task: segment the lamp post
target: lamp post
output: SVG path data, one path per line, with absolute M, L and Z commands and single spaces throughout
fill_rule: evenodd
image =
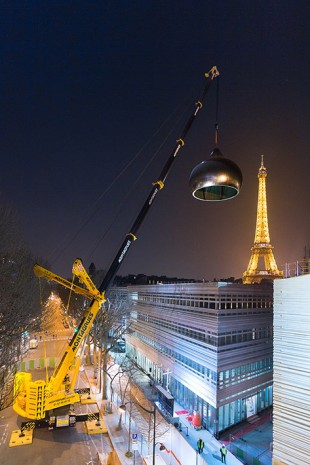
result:
M 133 402 L 131 401 L 129 401 L 122 405 L 120 405 L 119 410 L 123 413 L 125 413 L 127 409 L 126 410 L 126 405 L 129 404 L 130 404 L 129 415 L 129 420 L 128 437 L 128 449 L 125 455 L 128 457 L 130 457 L 133 455 L 130 449 L 131 439 L 131 426 L 132 410 L 132 406 Z
M 162 451 L 166 449 L 165 445 L 164 444 L 160 442 L 156 442 L 155 446 L 158 444 L 160 444 L 159 450 Z
M 165 447 L 162 443 L 156 443 L 156 412 L 157 408 L 155 403 L 154 405 L 154 409 L 152 410 L 147 409 L 140 404 L 141 403 L 130 401 L 129 401 L 119 406 L 119 410 L 123 413 L 126 412 L 126 405 L 130 404 L 130 408 L 129 413 L 130 413 L 129 432 L 129 437 L 128 450 L 126 454 L 128 454 L 128 456 L 131 456 L 130 445 L 130 438 L 131 430 L 130 426 L 131 422 L 132 404 L 136 404 L 145 411 L 145 412 L 154 416 L 153 431 L 153 439 L 152 460 L 152 465 L 155 465 L 155 454 L 156 444 L 160 444 L 160 450 L 164 450 L 166 448 Z

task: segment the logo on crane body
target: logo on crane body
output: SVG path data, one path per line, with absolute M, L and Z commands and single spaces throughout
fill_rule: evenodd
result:
M 153 193 L 149 201 L 149 205 L 151 205 L 155 197 L 159 191 L 158 188 L 156 188 Z
M 118 261 L 120 264 L 123 259 L 127 251 L 131 244 L 131 242 L 132 241 L 128 240 L 118 260 Z
M 75 339 L 72 347 L 72 351 L 75 352 L 78 347 L 81 340 L 88 328 L 88 326 L 93 317 L 93 313 L 90 312 L 87 317 L 80 330 L 80 331 Z

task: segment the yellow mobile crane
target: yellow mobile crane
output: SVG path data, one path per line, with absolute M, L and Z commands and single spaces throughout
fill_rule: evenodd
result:
M 98 312 L 105 301 L 105 295 L 125 257 L 130 247 L 137 237 L 138 230 L 151 207 L 158 193 L 163 187 L 172 165 L 180 150 L 184 146 L 186 136 L 202 106 L 205 97 L 213 80 L 220 74 L 214 66 L 209 72 L 205 74 L 206 82 L 201 98 L 195 104 L 195 108 L 167 160 L 159 177 L 155 182 L 130 231 L 126 236 L 98 290 L 91 280 L 83 266 L 81 260 L 77 259 L 73 266 L 73 273 L 85 287 L 77 286 L 45 269 L 35 264 L 34 271 L 36 275 L 55 281 L 90 299 L 90 305 L 86 310 L 76 331 L 66 348 L 59 364 L 51 377 L 47 380 L 33 381 L 31 373 L 17 373 L 15 377 L 15 391 L 13 408 L 20 416 L 36 421 L 40 421 L 47 417 L 47 422 L 49 411 L 80 401 L 79 391 L 74 389 L 80 361 L 78 357 L 78 351 L 89 332 Z M 225 200 L 233 197 L 238 194 L 242 183 L 242 173 L 235 163 L 223 157 L 218 148 L 212 152 L 210 161 L 203 161 L 193 170 L 190 181 L 194 197 L 203 200 Z
M 75 384 L 81 361 L 77 354 L 82 342 L 88 334 L 99 310 L 101 306 L 105 301 L 104 293 L 99 292 L 86 271 L 80 259 L 77 259 L 74 263 L 72 270 L 73 275 L 77 276 L 80 282 L 86 286 L 86 289 L 78 286 L 45 269 L 38 265 L 34 265 L 34 272 L 36 276 L 55 281 L 76 293 L 84 296 L 92 301 L 90 305 L 85 312 L 77 331 L 70 342 L 67 346 L 60 362 L 48 382 L 42 380 L 32 381 L 32 373 L 21 372 L 16 374 L 14 383 L 15 397 L 13 407 L 16 413 L 29 419 L 38 420 L 45 418 L 47 412 L 63 406 L 72 404 L 80 401 L 80 392 L 74 390 Z

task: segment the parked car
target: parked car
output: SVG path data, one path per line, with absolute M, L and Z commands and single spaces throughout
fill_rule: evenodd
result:
M 126 345 L 125 341 L 121 340 L 120 340 L 116 342 L 116 343 L 111 350 L 111 352 L 120 353 L 125 353 L 126 351 Z

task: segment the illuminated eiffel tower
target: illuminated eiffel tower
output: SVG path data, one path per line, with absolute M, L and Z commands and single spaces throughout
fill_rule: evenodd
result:
M 283 277 L 283 272 L 279 271 L 273 254 L 273 247 L 270 243 L 270 238 L 269 234 L 267 210 L 266 183 L 267 171 L 264 165 L 262 154 L 261 159 L 261 165 L 258 172 L 259 185 L 258 192 L 258 197 L 257 216 L 255 236 L 254 245 L 251 249 L 252 253 L 247 270 L 243 274 L 243 283 L 246 284 L 259 283 L 264 279 L 272 280 Z M 265 270 L 260 270 L 258 267 L 260 258 L 264 260 Z

